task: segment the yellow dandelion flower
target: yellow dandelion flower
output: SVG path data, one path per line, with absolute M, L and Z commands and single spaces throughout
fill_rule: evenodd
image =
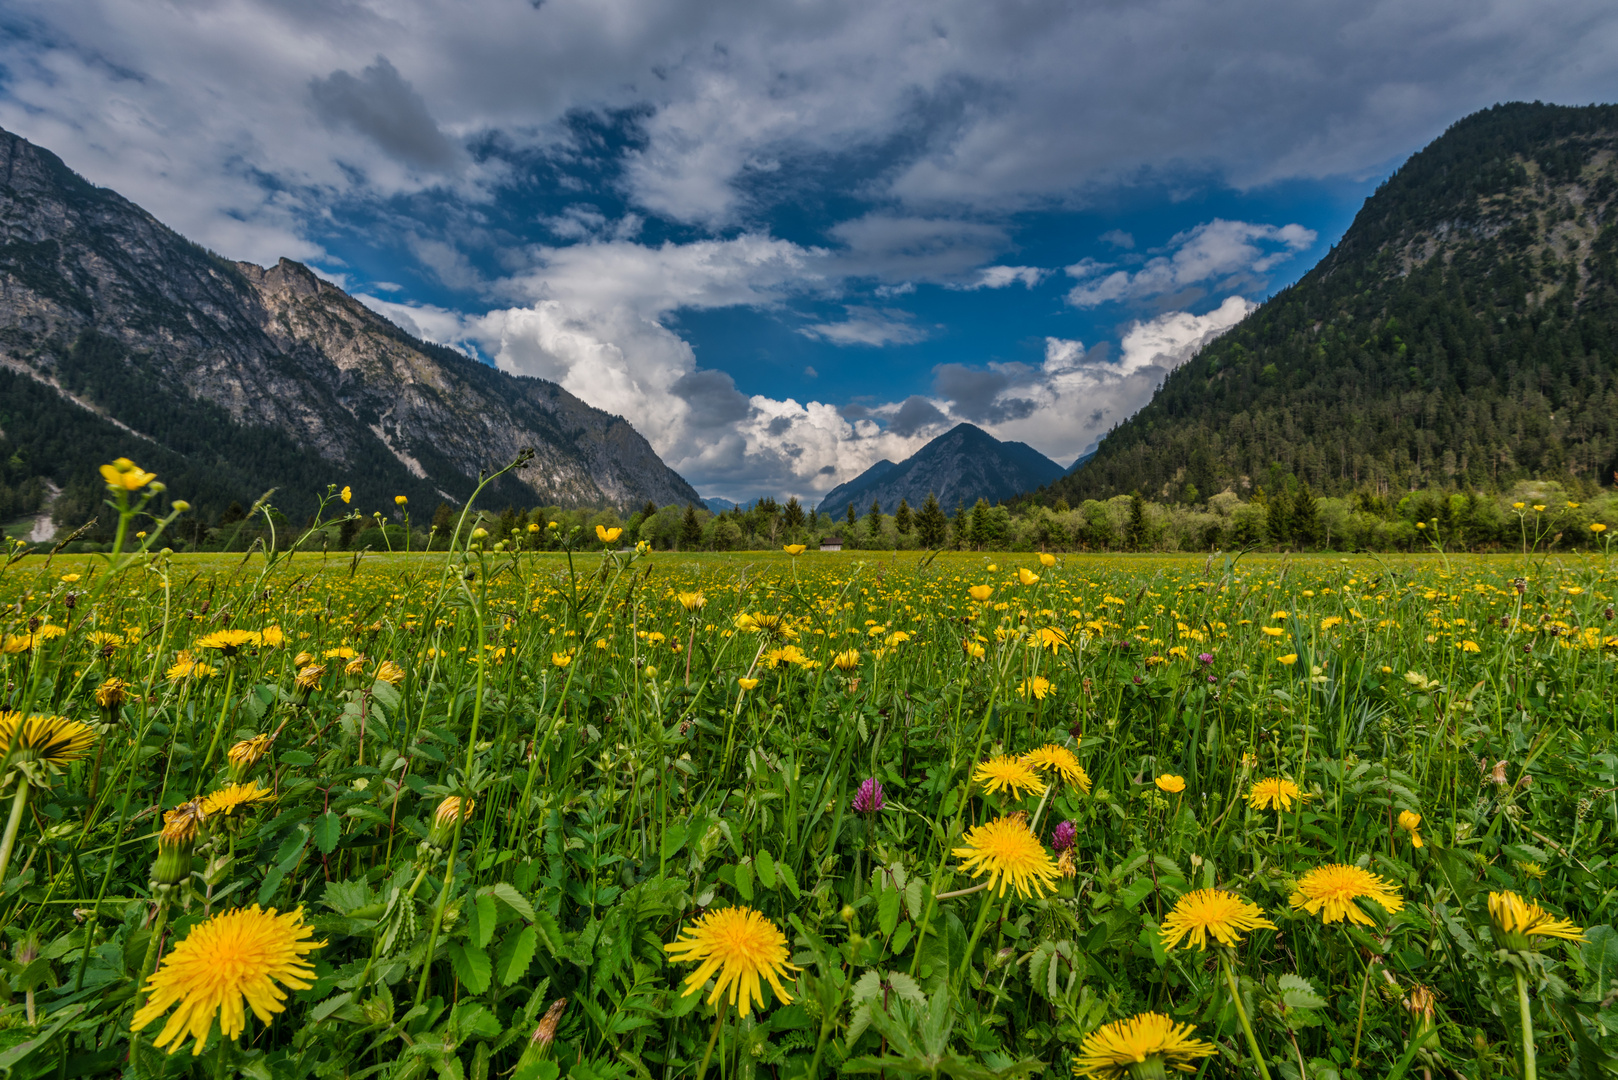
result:
M 197 838 L 200 827 L 204 824 L 207 815 L 201 800 L 191 800 L 165 812 L 163 820 L 164 824 L 159 837 L 160 843 L 167 843 L 172 845 L 193 843 Z
M 676 940 L 663 946 L 676 962 L 698 962 L 698 968 L 685 979 L 684 997 L 698 992 L 711 976 L 719 976 L 706 1003 L 715 1005 L 728 990 L 729 1003 L 742 1015 L 750 1014 L 754 1000 L 764 1004 L 762 981 L 767 981 L 783 1004 L 793 1001 L 780 980 L 787 972 L 801 970 L 789 962 L 790 953 L 785 935 L 765 915 L 746 907 L 735 907 L 707 913 L 682 930 Z
M 164 673 L 169 680 L 178 680 L 188 678 L 206 678 L 217 674 L 217 669 L 206 663 L 199 661 L 188 650 L 181 650 L 176 657 L 176 662 Z
M 24 715 L 18 712 L 0 711 L 0 758 L 10 757 L 11 763 L 38 762 L 52 770 L 63 767 L 85 756 L 97 740 L 96 731 L 86 724 L 60 716 L 41 714 Z
M 295 679 L 295 685 L 297 689 L 305 691 L 313 691 L 319 687 L 321 679 L 326 672 L 325 665 L 310 664 L 301 668 L 298 672 Z
M 265 647 L 278 648 L 284 645 L 286 641 L 286 634 L 279 625 L 272 625 L 259 632 L 260 644 Z
M 394 686 L 400 685 L 406 677 L 406 672 L 400 665 L 388 660 L 382 660 L 374 674 L 375 680 L 389 683 Z
M 249 784 L 231 784 L 204 797 L 202 801 L 204 811 L 209 818 L 235 816 L 238 810 L 272 798 L 272 794 L 269 790 L 260 788 L 256 782 Z
M 1422 816 L 1411 811 L 1401 811 L 1398 817 L 1398 826 L 1408 832 L 1413 846 L 1418 849 L 1424 846 L 1425 842 L 1418 831 Z
M 987 873 L 989 890 L 1002 898 L 1008 884 L 1022 897 L 1027 898 L 1030 894 L 1043 896 L 1047 888 L 1053 888 L 1060 871 L 1056 862 L 1030 828 L 1024 815 L 1014 814 L 969 830 L 964 838 L 964 846 L 953 849 L 953 854 L 964 860 L 958 870 L 977 878 Z
M 259 734 L 248 739 L 237 742 L 227 751 L 227 759 L 232 765 L 242 769 L 248 768 L 258 763 L 273 744 L 273 737 L 268 734 Z
M 1087 793 L 1091 790 L 1091 781 L 1075 754 L 1067 748 L 1054 744 L 1048 744 L 1024 754 L 1018 759 L 1021 764 L 1044 772 L 1053 771 L 1065 781 Z
M 100 708 L 109 710 L 119 708 L 127 700 L 129 685 L 125 680 L 114 677 L 105 680 L 98 685 L 94 693 L 95 700 Z
M 1019 696 L 1032 697 L 1036 700 L 1042 700 L 1051 693 L 1053 685 L 1050 681 L 1042 676 L 1035 676 L 1028 679 L 1022 680 L 1018 690 Z
M 1134 1075 L 1163 1075 L 1166 1071 L 1195 1072 L 1194 1060 L 1216 1054 L 1215 1044 L 1195 1038 L 1195 1030 L 1190 1024 L 1177 1024 L 1165 1014 L 1149 1012 L 1103 1025 L 1084 1039 L 1073 1067 L 1074 1076 L 1104 1080 L 1123 1080 Z M 1143 1066 L 1138 1074 L 1135 1066 Z
M 1488 907 L 1497 942 L 1504 948 L 1520 951 L 1531 949 L 1537 944 L 1529 940 L 1536 937 L 1556 938 L 1576 942 L 1584 941 L 1583 930 L 1570 920 L 1554 918 L 1536 903 L 1527 901 L 1514 891 L 1490 892 Z
M 1373 920 L 1353 901 L 1360 900 L 1375 900 L 1390 916 L 1402 909 L 1404 903 L 1392 883 L 1359 867 L 1341 864 L 1332 864 L 1310 870 L 1300 877 L 1290 900 L 1291 905 L 1313 915 L 1319 915 L 1326 924 L 1345 920 L 1362 925 L 1373 925 Z
M 1239 943 L 1243 933 L 1262 928 L 1275 929 L 1275 924 L 1268 919 L 1261 908 L 1233 893 L 1219 889 L 1200 889 L 1182 895 L 1162 923 L 1161 940 L 1165 950 L 1174 950 L 1189 936 L 1189 944 L 1204 950 L 1210 935 L 1218 944 L 1233 947 Z
M 133 1030 L 144 1029 L 176 1003 L 178 1007 L 154 1041 L 156 1046 L 175 1054 L 188 1036 L 193 1039 L 192 1055 L 201 1055 L 217 1015 L 223 1036 L 238 1040 L 245 1026 L 244 1002 L 264 1024 L 285 1009 L 286 994 L 277 984 L 299 991 L 313 985 L 314 969 L 305 956 L 327 943 L 312 941 L 312 929 L 302 923 L 302 909 L 280 916 L 274 908 L 264 911 L 256 905 L 223 913 L 197 927 L 174 947 L 147 983 L 148 1002 L 132 1019 Z
M 1257 781 L 1252 786 L 1248 795 L 1249 805 L 1254 809 L 1290 810 L 1294 800 L 1303 801 L 1306 797 L 1294 782 L 1283 778 L 1274 777 Z
M 1004 755 L 998 755 L 980 764 L 973 773 L 973 780 L 984 785 L 985 790 L 992 795 L 1006 789 L 1015 798 L 1021 798 L 1024 790 L 1036 795 L 1044 793 L 1046 785 L 1026 762 Z
M 841 671 L 846 672 L 858 669 L 861 655 L 857 649 L 850 649 L 835 654 L 832 661 L 832 665 Z
M 1069 646 L 1067 635 L 1062 631 L 1053 627 L 1042 627 L 1036 633 L 1033 640 L 1037 647 L 1048 648 L 1054 653 Z
M 1183 792 L 1186 786 L 1184 778 L 1180 776 L 1171 774 L 1164 774 L 1155 778 L 1154 783 L 1160 790 L 1172 794 L 1178 794 Z
M 699 610 L 706 604 L 706 598 L 703 592 L 699 591 L 678 592 L 676 598 L 681 607 L 688 612 L 694 612 Z

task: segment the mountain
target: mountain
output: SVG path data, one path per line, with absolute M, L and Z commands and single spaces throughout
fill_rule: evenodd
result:
M 591 407 L 553 383 L 504 373 L 449 349 L 417 340 L 298 263 L 284 260 L 269 269 L 225 260 L 186 240 L 116 193 L 90 185 L 47 151 L 0 130 L 0 462 L 0 518 L 26 512 L 48 486 L 64 488 L 56 519 L 77 524 L 100 506 L 97 466 L 118 456 L 131 457 L 208 515 L 277 487 L 276 505 L 299 517 L 314 509 L 314 493 L 332 483 L 352 485 L 365 509 L 392 507 L 394 495 L 405 494 L 418 513 L 467 498 L 480 472 L 509 463 L 523 446 L 535 449 L 534 461 L 487 495 L 488 503 L 610 505 L 698 501 L 698 496 L 626 421 Z
M 1422 487 L 1502 490 L 1523 479 L 1559 479 L 1579 490 L 1613 482 L 1618 466 L 1618 106 L 1562 107 L 1537 104 L 1505 104 L 1467 117 L 1411 158 L 1367 200 L 1339 244 L 1295 285 L 1278 294 L 1172 374 L 1145 409 L 1106 435 L 1091 461 L 1037 496 L 1047 502 L 1133 493 L 1191 501 L 1231 488 L 1239 492 L 1305 483 L 1321 494 L 1360 490 L 1371 498 Z
M 1001 442 L 972 424 L 962 423 L 935 439 L 901 463 L 879 462 L 851 481 L 832 490 L 818 507 L 823 514 L 842 515 L 850 504 L 862 515 L 873 500 L 879 501 L 884 512 L 893 514 L 902 498 L 913 508 L 919 508 L 931 492 L 947 513 L 959 505 L 972 506 L 980 497 L 993 503 L 1050 482 L 1063 475 L 1063 468 L 1022 442 Z

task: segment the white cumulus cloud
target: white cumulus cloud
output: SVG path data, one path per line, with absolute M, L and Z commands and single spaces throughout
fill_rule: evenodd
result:
M 1068 268 L 1069 275 L 1081 280 L 1067 295 L 1068 303 L 1085 309 L 1111 301 L 1141 300 L 1201 286 L 1214 289 L 1250 287 L 1261 282 L 1263 274 L 1315 243 L 1317 232 L 1296 224 L 1280 226 L 1216 219 L 1174 236 L 1166 246 L 1169 252 L 1152 258 L 1137 271 L 1119 270 L 1098 278 L 1105 267 L 1087 259 Z

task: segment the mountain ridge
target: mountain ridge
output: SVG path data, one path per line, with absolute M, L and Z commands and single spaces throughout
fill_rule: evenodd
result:
M 1001 441 L 971 423 L 961 423 L 935 438 L 901 463 L 879 462 L 851 481 L 831 490 L 818 506 L 821 513 L 840 514 L 852 503 L 857 513 L 864 513 L 872 501 L 880 502 L 884 513 L 894 513 L 902 499 L 917 509 L 931 493 L 947 511 L 959 504 L 970 506 L 981 498 L 995 503 L 1041 484 L 1047 484 L 1064 474 L 1064 468 L 1024 443 Z
M 94 468 L 111 456 L 134 456 L 205 513 L 280 487 L 276 502 L 290 513 L 306 513 L 327 482 L 350 483 L 374 502 L 464 501 L 481 474 L 507 464 L 526 445 L 537 451 L 533 463 L 489 493 L 491 499 L 543 504 L 628 506 L 699 500 L 695 490 L 662 462 L 628 422 L 587 405 L 556 384 L 503 372 L 447 348 L 416 339 L 306 267 L 287 258 L 268 268 L 224 259 L 187 240 L 122 195 L 89 184 L 48 151 L 0 129 L 0 401 L 0 434 L 7 464 L 0 478 L 0 517 L 30 512 L 46 482 L 62 486 L 58 523 L 93 512 L 101 499 Z

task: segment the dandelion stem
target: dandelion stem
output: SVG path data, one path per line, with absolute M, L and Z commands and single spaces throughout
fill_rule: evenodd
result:
M 986 925 L 987 918 L 993 899 L 992 894 L 986 892 L 980 904 L 979 915 L 966 949 L 965 956 L 958 977 L 959 981 L 957 989 L 964 985 L 965 973 L 972 966 L 974 953 Z
M 224 701 L 209 750 L 197 775 L 193 796 L 199 793 L 207 775 L 207 770 L 220 743 L 229 712 L 236 672 L 236 665 L 233 659 L 229 666 Z
M 1270 1080 L 1270 1076 L 1250 1022 L 1242 1002 L 1237 982 L 1232 969 L 1228 955 L 1222 954 L 1221 962 L 1228 988 L 1255 1063 L 1261 1076 L 1266 1080 Z
M 716 1005 L 716 1014 L 715 1021 L 706 1050 L 698 1071 L 696 1080 L 703 1080 L 713 1054 L 720 1032 L 724 1015 L 724 1007 L 721 1003 Z
M 1530 1009 L 1530 1004 L 1524 972 L 1519 968 L 1514 971 L 1522 1032 L 1522 1063 L 1524 1080 L 1537 1080 L 1535 1045 Z
M 26 777 L 18 769 L 14 776 L 17 787 L 3 837 L 0 841 L 0 886 L 5 882 L 5 875 L 14 847 L 29 792 L 29 785 Z

